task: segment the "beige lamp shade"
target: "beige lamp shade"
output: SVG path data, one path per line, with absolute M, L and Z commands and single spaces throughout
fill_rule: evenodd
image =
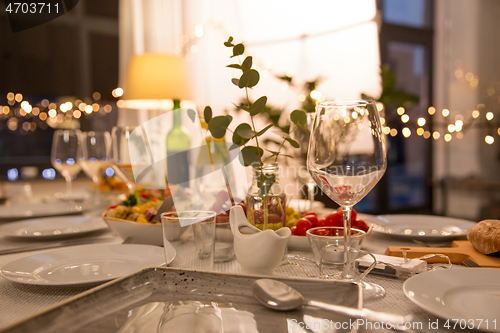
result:
M 176 99 L 181 100 L 191 100 L 191 92 L 189 84 L 187 68 L 184 60 L 181 56 L 147 53 L 145 54 L 133 56 L 130 62 L 126 86 L 124 91 L 126 100 L 172 100 Z

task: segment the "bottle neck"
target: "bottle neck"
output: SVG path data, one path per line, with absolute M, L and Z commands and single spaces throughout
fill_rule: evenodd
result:
M 173 108 L 173 127 L 175 128 L 179 128 L 181 127 L 181 123 L 182 117 L 181 118 L 180 100 L 176 99 L 174 99 L 173 102 L 174 103 Z

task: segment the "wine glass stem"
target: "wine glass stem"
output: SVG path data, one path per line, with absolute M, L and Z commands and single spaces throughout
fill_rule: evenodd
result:
M 70 176 L 66 176 L 68 177 L 65 177 L 66 185 L 66 190 L 68 199 L 71 198 L 72 192 L 72 180 Z
M 307 184 L 308 192 L 309 206 L 309 210 L 313 210 L 314 197 L 315 187 L 316 184 L 312 182 L 308 182 Z
M 342 274 L 343 278 L 348 279 L 354 279 L 355 274 L 354 267 L 354 262 L 351 257 L 350 253 L 351 247 L 351 216 L 352 206 L 342 206 L 343 217 L 344 233 L 344 268 Z

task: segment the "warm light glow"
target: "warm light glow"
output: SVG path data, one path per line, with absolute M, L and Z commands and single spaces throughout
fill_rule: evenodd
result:
M 32 110 L 32 106 L 28 103 L 30 102 L 24 101 L 21 103 L 21 107 L 25 112 L 26 113 L 30 113 Z
M 428 111 L 429 115 L 434 115 L 436 111 L 436 110 L 435 108 L 431 106 L 431 107 L 428 108 Z
M 17 118 L 10 118 L 7 122 L 7 127 L 12 131 L 16 131 L 18 127 L 18 123 Z
M 449 116 L 450 112 L 448 109 L 443 109 L 442 112 L 442 116 L 445 117 Z
M 461 132 L 457 132 L 456 135 L 455 135 L 457 139 L 462 139 L 463 137 L 463 133 Z
M 386 122 L 385 118 L 383 117 L 381 117 L 380 120 L 381 125 L 384 125 Z
M 435 140 L 439 139 L 440 137 L 440 133 L 436 131 L 432 133 L 434 134 L 432 135 Z
M 357 119 L 358 115 L 358 112 L 354 111 L 352 113 L 352 117 L 353 119 Z
M 26 132 L 28 132 L 30 129 L 30 122 L 24 122 L 22 125 L 22 129 Z
M 69 101 L 68 100 L 65 104 L 68 111 L 72 109 L 73 108 L 73 104 Z
M 346 116 L 345 118 L 344 116 L 344 121 L 346 124 L 350 122 L 350 117 Z
M 404 123 L 407 123 L 410 119 L 409 115 L 405 114 L 404 113 L 401 117 L 401 121 Z
M 494 137 L 489 135 L 488 134 L 485 138 L 485 142 L 490 145 L 494 143 Z
M 475 119 L 477 119 L 479 117 L 480 113 L 478 110 L 474 110 L 472 113 L 472 117 Z
M 58 106 L 54 103 L 50 103 L 48 106 L 49 109 L 56 109 L 57 107 Z
M 500 135 L 500 126 L 497 130 L 497 134 Z
M 99 111 L 100 107 L 100 105 L 96 103 L 92 104 L 92 110 L 95 112 Z
M 448 132 L 453 133 L 455 130 L 456 129 L 454 124 L 449 124 L 447 128 Z
M 389 134 L 391 130 L 390 127 L 386 126 L 383 128 L 383 131 L 386 136 L 387 135 Z M 500 129 L 499 127 L 499 131 L 500 133 Z
M 15 97 L 15 94 L 11 92 L 10 91 L 7 95 L 8 102 L 9 101 L 13 101 Z
M 57 113 L 58 112 L 54 109 L 50 109 L 48 112 L 48 116 L 52 118 L 55 117 L 56 117 Z
M 14 98 L 17 103 L 18 101 L 18 103 L 22 101 L 23 99 L 23 95 L 21 93 L 17 93 L 16 95 L 15 93 L 15 98 Z
M 474 77 L 473 73 L 469 72 L 465 74 L 465 78 L 467 81 L 471 81 Z
M 390 130 L 390 134 L 393 138 L 394 137 L 396 136 L 398 132 L 397 129 L 394 128 Z
M 92 96 L 94 100 L 99 100 L 101 98 L 101 94 L 98 92 L 94 92 Z
M 8 113 L 9 115 L 10 110 L 9 106 L 4 106 L 3 109 L 3 114 L 7 115 Z
M 320 98 L 321 97 L 321 93 L 319 91 L 315 90 L 314 90 L 310 92 L 310 96 L 311 98 L 316 100 Z
M 418 128 L 416 131 L 416 132 L 418 136 L 422 136 L 424 133 L 425 132 L 423 128 Z
M 116 98 L 120 97 L 122 96 L 124 92 L 122 88 L 119 87 L 115 89 L 112 92 L 112 96 Z
M 91 114 L 93 110 L 93 107 L 90 105 L 86 105 L 84 109 L 87 114 Z
M 475 78 L 471 79 L 470 84 L 470 86 L 474 88 L 478 86 L 479 82 L 479 80 L 476 76 Z
M 383 111 L 384 109 L 384 105 L 380 102 L 376 102 L 376 107 L 379 112 Z
M 410 137 L 411 133 L 411 130 L 407 127 L 406 127 L 402 129 L 402 133 L 405 138 L 406 138 Z
M 103 107 L 105 108 L 103 108 L 106 113 L 110 113 L 112 110 L 112 106 L 108 104 Z
M 430 138 L 431 135 L 429 131 L 425 131 L 423 135 L 424 138 L 426 139 Z
M 489 121 L 493 119 L 494 117 L 494 116 L 493 112 L 487 112 L 486 115 L 486 119 Z
M 76 119 L 79 119 L 81 116 L 81 112 L 79 110 L 75 110 L 73 113 L 73 117 Z
M 456 120 L 455 125 L 455 130 L 458 132 L 462 130 L 464 124 L 462 120 Z
M 64 112 L 68 111 L 67 106 L 66 104 L 62 104 L 60 105 L 60 109 L 63 113 Z
M 125 102 L 122 100 L 118 100 L 117 103 L 116 102 L 118 108 L 121 108 L 125 107 Z
M 397 110 L 397 114 L 401 116 L 402 115 L 405 113 L 405 109 L 402 107 L 398 107 Z
M 196 37 L 200 38 L 201 37 L 202 37 L 204 33 L 203 26 L 198 24 L 198 25 L 195 26 L 195 33 Z
M 424 126 L 426 123 L 426 119 L 422 117 L 420 117 L 419 119 L 418 117 L 417 124 L 420 126 Z
M 44 98 L 41 102 L 41 105 L 44 107 L 48 107 L 49 105 L 49 100 L 45 99 Z
M 78 109 L 81 111 L 84 111 L 87 105 L 87 104 L 83 102 L 78 105 Z
M 39 116 L 39 118 L 40 120 L 45 121 L 47 118 L 47 113 L 43 112 L 41 112 Z
M 447 142 L 451 141 L 452 137 L 451 134 L 448 133 L 444 135 L 444 140 Z
M 304 94 L 300 94 L 298 95 L 298 99 L 300 102 L 304 102 L 306 100 L 306 96 Z

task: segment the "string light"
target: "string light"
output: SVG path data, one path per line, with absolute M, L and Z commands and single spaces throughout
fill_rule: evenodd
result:
M 393 138 L 394 137 L 396 136 L 398 132 L 397 129 L 394 128 L 390 130 L 390 134 Z
M 435 140 L 438 140 L 440 137 L 440 133 L 436 131 L 434 131 L 432 135 Z
M 405 138 L 407 138 L 411 136 L 411 130 L 407 127 L 406 127 L 402 129 L 402 133 Z
M 434 115 L 436 111 L 436 110 L 435 108 L 431 106 L 431 107 L 428 108 L 428 111 L 429 115 Z
M 487 112 L 486 114 L 486 118 L 489 122 L 490 121 L 494 118 L 494 116 L 493 112 Z
M 451 112 L 447 109 L 443 109 L 442 112 L 442 116 L 444 117 L 448 117 L 450 113 Z
M 472 117 L 475 119 L 476 119 L 478 118 L 480 114 L 478 110 L 474 110 L 472 113 Z
M 405 109 L 402 107 L 398 107 L 397 110 L 397 114 L 401 116 L 402 115 L 405 113 Z
M 401 120 L 403 123 L 407 123 L 410 119 L 409 115 L 408 114 L 404 114 L 401 116 Z
M 448 133 L 444 135 L 444 138 L 445 142 L 450 142 L 452 138 L 451 134 Z
M 455 133 L 457 134 L 455 135 L 457 139 L 462 139 L 463 137 L 463 133 L 461 132 L 457 132 L 459 133 Z
M 390 131 L 391 131 L 390 127 L 386 126 L 383 128 L 383 131 L 385 135 L 389 135 Z M 499 129 L 499 134 L 500 132 L 500 127 Z
M 454 124 L 449 124 L 447 128 L 448 130 L 448 132 L 453 133 L 455 130 L 456 129 Z
M 417 124 L 422 127 L 423 126 L 426 124 L 426 119 L 422 117 L 420 117 L 419 119 L 418 117 Z
M 424 139 L 429 139 L 431 135 L 429 131 L 425 131 L 423 135 Z
M 116 98 L 120 97 L 122 96 L 124 92 L 122 88 L 119 87 L 115 88 L 112 92 L 112 96 Z
M 485 136 L 485 142 L 490 145 L 494 143 L 494 137 L 490 135 L 486 135 L 488 136 Z
M 416 131 L 416 132 L 418 136 L 422 136 L 424 133 L 425 132 L 423 128 L 419 127 Z
M 320 98 L 322 95 L 319 91 L 315 90 L 313 90 L 310 92 L 310 96 L 311 98 L 316 100 Z

